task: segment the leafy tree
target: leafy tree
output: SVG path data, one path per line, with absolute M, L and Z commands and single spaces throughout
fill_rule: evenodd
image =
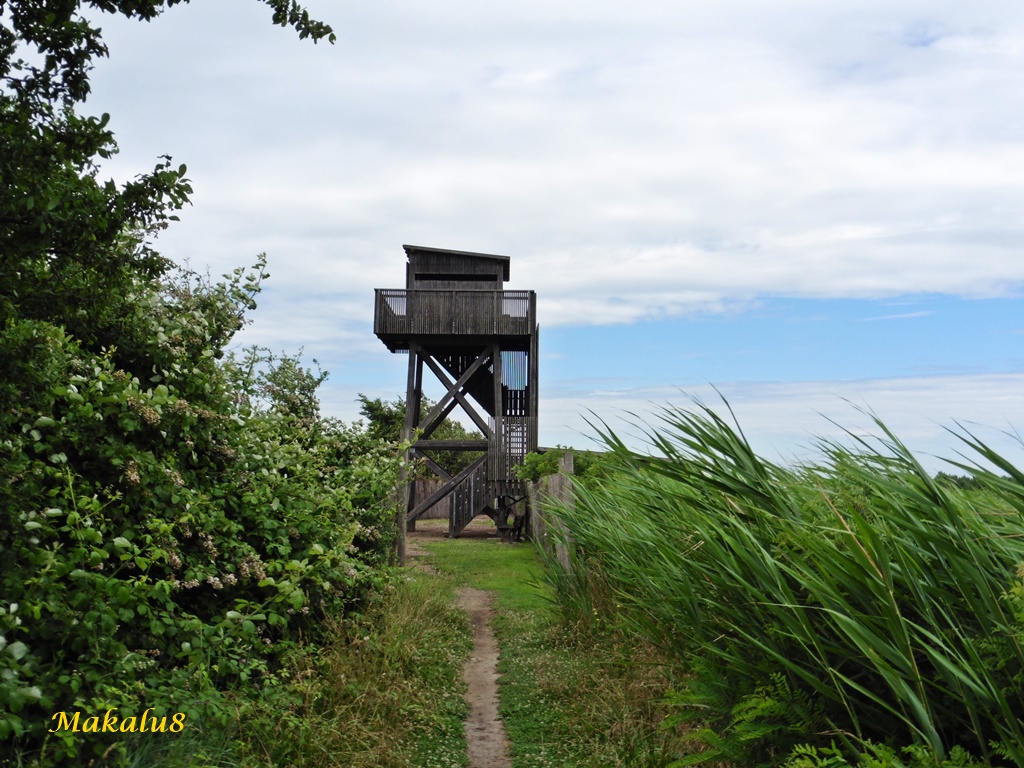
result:
M 99 163 L 118 151 L 107 117 L 82 116 L 74 109 L 90 94 L 89 73 L 98 58 L 108 55 L 98 27 L 80 15 L 81 7 L 148 21 L 182 0 L 0 0 L 0 311 L 0 324 L 19 319 L 45 320 L 72 330 L 78 340 L 92 350 L 118 343 L 138 284 L 166 275 L 170 264 L 152 249 L 150 241 L 188 201 L 191 190 L 184 165 L 175 166 L 167 155 L 152 170 L 121 186 L 99 179 Z M 335 40 L 330 27 L 313 19 L 293 0 L 264 0 L 273 10 L 273 23 L 293 27 L 301 37 Z
M 371 437 L 393 443 L 399 442 L 405 422 L 406 402 L 402 397 L 391 401 L 386 401 L 381 398 L 369 398 L 363 394 L 359 394 L 358 399 L 361 404 L 360 412 L 367 422 L 367 434 Z M 431 458 L 446 471 L 453 475 L 457 474 L 482 455 L 481 451 L 433 451 Z M 445 419 L 431 435 L 431 439 L 458 440 L 480 440 L 485 439 L 480 432 L 467 430 L 464 425 L 451 419 Z M 421 421 L 436 404 L 424 395 L 422 399 L 420 417 Z
M 325 374 L 259 350 L 225 358 L 224 348 L 244 323 L 266 274 L 262 256 L 251 274 L 240 268 L 217 284 L 177 269 L 153 249 L 152 240 L 190 198 L 186 169 L 162 157 L 153 171 L 123 185 L 99 179 L 99 164 L 117 150 L 106 116 L 86 117 L 76 111 L 89 92 L 88 71 L 106 51 L 98 28 L 81 16 L 82 7 L 149 21 L 177 0 L 0 0 L 0 753 L 26 765 L 116 763 L 124 753 L 117 734 L 46 733 L 56 711 L 137 715 L 146 709 L 187 712 L 189 720 L 214 725 L 229 715 L 221 693 L 230 686 L 254 694 L 274 688 L 282 659 L 299 640 L 316 642 L 323 617 L 343 612 L 386 580 L 393 528 L 389 497 L 400 467 L 392 449 L 354 427 L 321 417 L 315 391 Z M 329 27 L 313 20 L 292 0 L 267 0 L 275 23 L 295 28 L 300 37 L 334 40 Z
M 940 471 L 935 475 L 934 480 L 938 484 L 948 488 L 956 488 L 964 490 L 977 490 L 983 487 L 981 483 L 974 477 L 966 475 L 951 474 L 946 472 Z
M 386 401 L 381 398 L 370 398 L 360 392 L 357 398 L 360 403 L 360 413 L 366 421 L 366 431 L 371 437 L 389 442 L 396 443 L 401 440 L 401 433 L 405 423 L 406 401 L 402 398 L 397 398 L 392 401 Z

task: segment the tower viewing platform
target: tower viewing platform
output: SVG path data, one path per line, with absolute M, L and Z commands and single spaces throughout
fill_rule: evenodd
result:
M 375 289 L 374 332 L 392 352 L 409 349 L 410 342 L 420 342 L 437 348 L 475 347 L 481 344 L 499 342 L 504 350 L 527 350 L 536 327 L 536 295 L 534 291 L 507 291 L 501 289 L 509 274 L 509 257 L 407 246 L 405 250 L 408 257 L 406 289 Z

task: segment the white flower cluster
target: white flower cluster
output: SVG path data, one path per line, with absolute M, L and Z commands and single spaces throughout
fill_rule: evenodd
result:
M 241 562 L 238 569 L 242 578 L 247 578 L 251 577 L 257 580 L 261 580 L 267 578 L 262 563 L 257 555 L 246 555 Z

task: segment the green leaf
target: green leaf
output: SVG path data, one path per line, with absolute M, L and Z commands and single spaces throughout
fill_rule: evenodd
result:
M 28 648 L 22 641 L 17 641 L 7 646 L 5 650 L 16 661 L 20 661 L 28 652 Z

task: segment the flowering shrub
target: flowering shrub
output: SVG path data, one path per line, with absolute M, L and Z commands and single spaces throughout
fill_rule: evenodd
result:
M 254 349 L 240 360 L 220 352 L 242 323 L 264 276 L 262 259 L 252 275 L 239 271 L 217 286 L 184 274 L 158 284 L 142 283 L 130 302 L 115 348 L 89 350 L 69 331 L 41 320 L 15 320 L 0 329 L 0 674 L 0 740 L 30 752 L 45 742 L 47 756 L 70 759 L 86 748 L 102 754 L 115 735 L 86 739 L 69 731 L 47 734 L 53 712 L 76 710 L 138 715 L 148 708 L 185 712 L 189 719 L 215 720 L 223 714 L 218 691 L 237 685 L 260 686 L 272 681 L 280 658 L 300 635 L 314 638 L 324 616 L 341 614 L 386 578 L 393 536 L 388 499 L 400 466 L 394 446 L 370 439 L 361 430 L 320 416 L 314 390 L 324 377 L 304 369 L 295 358 L 278 359 Z

